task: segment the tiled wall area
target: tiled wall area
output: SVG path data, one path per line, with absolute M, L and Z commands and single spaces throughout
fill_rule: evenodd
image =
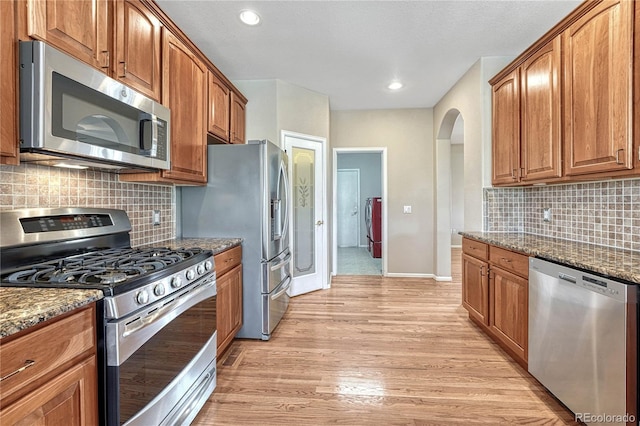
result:
M 66 207 L 96 207 L 121 209 L 126 211 L 130 219 L 133 229 L 131 236 L 133 246 L 155 243 L 175 238 L 176 220 L 175 191 L 173 187 L 146 184 L 120 183 L 116 174 L 90 170 L 76 170 L 30 165 L 18 166 L 0 166 L 0 210 L 7 210 L 25 208 Z M 161 210 L 161 225 L 152 225 L 152 210 Z
M 592 183 L 540 186 L 521 188 L 488 188 L 484 190 L 484 230 L 489 231 L 512 231 L 523 232 L 640 251 L 640 178 L 631 180 L 605 181 Z M 543 222 L 543 208 L 551 208 L 552 218 L 550 222 Z

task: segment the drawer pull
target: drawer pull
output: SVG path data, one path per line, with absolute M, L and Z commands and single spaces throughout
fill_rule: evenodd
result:
M 507 263 L 511 263 L 511 260 L 506 258 L 502 258 L 502 261 Z
M 24 365 L 16 370 L 2 377 L 0 377 L 0 382 L 5 380 L 21 372 L 34 365 L 36 361 L 32 360 L 26 360 Z

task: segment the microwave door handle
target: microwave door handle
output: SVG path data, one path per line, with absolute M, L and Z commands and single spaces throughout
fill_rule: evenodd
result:
M 141 114 L 141 117 L 139 121 L 139 125 L 140 149 L 149 154 L 150 157 L 156 157 L 157 155 L 158 138 L 157 131 L 157 120 L 155 116 L 150 114 Z

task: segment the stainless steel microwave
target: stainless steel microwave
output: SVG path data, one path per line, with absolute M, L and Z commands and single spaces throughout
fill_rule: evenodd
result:
M 170 169 L 170 112 L 168 108 L 126 86 L 84 63 L 40 41 L 20 42 L 20 139 L 21 161 L 55 166 L 83 168 L 87 167 L 109 169 L 119 172 L 165 169 Z

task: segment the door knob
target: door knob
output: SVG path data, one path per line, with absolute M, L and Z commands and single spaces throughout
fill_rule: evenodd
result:
M 317 226 L 323 225 L 324 222 L 322 220 L 318 220 L 316 223 Z

